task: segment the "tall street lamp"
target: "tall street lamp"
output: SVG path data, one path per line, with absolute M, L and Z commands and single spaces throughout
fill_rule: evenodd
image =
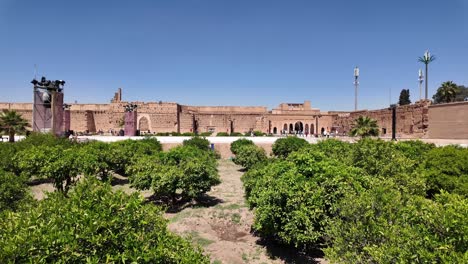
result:
M 359 76 L 359 68 L 356 66 L 354 69 L 354 74 L 355 82 L 354 80 L 355 90 L 355 109 L 353 110 L 357 111 L 358 104 L 358 100 L 357 98 L 359 82 L 358 80 Z
M 435 56 L 431 55 L 429 51 L 427 49 L 423 57 L 419 57 L 417 61 L 421 62 L 425 64 L 425 79 L 426 77 L 425 84 L 425 98 L 427 101 L 428 97 L 428 64 L 435 60 L 436 59 Z
M 421 101 L 422 99 L 422 84 L 424 80 L 424 78 L 423 73 L 421 69 L 419 69 L 419 75 L 418 79 L 419 83 L 420 99 Z
M 396 114 L 397 104 L 391 104 L 390 107 L 392 111 L 392 140 L 395 141 L 396 141 Z

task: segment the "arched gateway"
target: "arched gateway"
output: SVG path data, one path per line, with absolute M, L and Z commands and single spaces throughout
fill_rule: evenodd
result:
M 149 131 L 150 129 L 149 121 L 147 117 L 144 116 L 140 118 L 138 122 L 138 129 L 141 131 Z

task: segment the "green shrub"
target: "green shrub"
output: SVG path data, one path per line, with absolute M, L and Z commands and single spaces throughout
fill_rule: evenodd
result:
M 188 136 L 192 137 L 195 136 L 195 133 L 191 132 L 187 132 L 180 134 L 183 136 Z
M 352 165 L 353 163 L 352 159 L 352 155 L 353 145 L 350 143 L 335 139 L 320 140 L 317 144 L 311 144 L 308 146 L 313 147 L 322 152 L 327 156 L 338 160 L 345 163 L 345 164 Z
M 216 136 L 228 136 L 230 135 L 226 132 L 218 132 Z
M 339 217 L 335 217 L 328 227 L 328 233 L 331 243 L 325 251 L 327 258 L 338 263 L 465 263 L 468 244 L 466 237 L 468 230 L 466 219 L 468 212 L 468 201 L 459 196 L 444 193 L 436 197 L 434 202 L 423 197 L 410 195 L 396 190 L 395 185 L 391 180 L 375 181 L 373 186 L 364 192 L 347 194 L 346 198 L 341 200 L 339 207 Z
M 14 158 L 13 158 L 15 166 L 15 170 L 20 174 L 26 179 L 36 178 L 40 178 L 45 179 L 45 176 L 41 174 L 41 170 L 43 166 L 46 162 L 50 163 L 49 157 L 47 151 L 53 147 L 41 147 L 33 146 L 26 150 L 22 150 L 15 154 Z
M 304 147 L 309 145 L 309 144 L 305 139 L 294 137 L 288 137 L 284 138 L 281 138 L 276 140 L 275 142 L 272 146 L 272 150 L 274 155 L 281 158 L 286 158 L 291 152 L 296 151 Z
M 243 134 L 239 132 L 233 132 L 229 135 L 232 136 L 238 137 L 243 136 Z
M 397 183 L 396 186 L 400 191 L 404 191 L 412 194 L 425 196 L 426 190 L 426 182 L 422 174 L 417 171 L 418 165 L 415 160 L 410 159 L 401 151 L 396 148 L 396 144 L 392 142 L 388 142 L 378 139 L 378 140 L 367 138 L 363 138 L 353 145 L 352 160 L 352 164 L 356 167 L 362 168 L 369 176 L 382 179 L 393 179 L 393 181 Z
M 137 193 L 128 195 L 120 191 L 114 193 L 109 184 L 103 184 L 92 178 L 88 178 L 78 184 L 66 199 L 61 193 L 53 193 L 31 210 L 8 214 L 0 222 L 0 263 L 209 263 L 209 259 L 203 255 L 199 248 L 195 248 L 187 241 L 173 234 L 167 230 L 167 221 L 163 218 L 161 210 L 153 205 L 146 203 Z
M 209 140 L 203 137 L 200 137 L 196 136 L 198 137 L 192 137 L 191 139 L 185 140 L 183 141 L 183 145 L 186 146 L 193 146 L 202 150 L 208 151 L 209 149 L 210 151 L 210 144 Z
M 260 131 L 253 131 L 253 135 L 256 136 L 265 136 L 266 134 Z
M 239 139 L 234 141 L 230 144 L 230 148 L 231 152 L 235 155 L 237 154 L 239 149 L 241 146 L 250 145 L 255 145 L 253 141 L 245 138 L 241 138 Z
M 18 170 L 22 176 L 28 179 L 33 178 L 52 179 L 55 189 L 66 194 L 71 186 L 73 185 L 80 171 L 80 161 L 76 147 L 66 148 L 60 145 L 56 145 L 54 146 L 35 146 L 21 151 L 16 154 L 15 158 Z
M 443 190 L 452 193 L 456 193 L 468 198 L 468 148 L 460 148 L 452 146 L 446 146 L 448 147 L 435 148 L 429 151 L 426 158 L 421 167 L 421 173 L 427 178 L 428 192 L 428 196 L 431 197 Z
M 17 146 L 18 142 L 14 143 L 16 144 L 12 144 L 0 143 L 0 170 L 10 171 L 11 172 L 15 172 L 16 167 L 13 159 L 18 150 Z
M 68 147 L 73 144 L 68 138 L 59 138 L 49 133 L 43 133 L 33 132 L 24 139 L 18 142 L 17 141 L 18 147 L 18 148 L 23 149 L 30 148 L 28 147 L 35 146 L 53 146 L 60 145 L 66 147 Z
M 393 142 L 387 142 L 380 139 L 377 140 L 368 138 L 363 138 L 353 145 L 354 149 L 353 154 L 353 163 L 354 165 L 363 169 L 370 175 L 376 176 L 391 177 L 397 174 L 413 172 L 416 168 L 416 163 L 407 157 L 400 151 L 398 151 Z
M 240 165 L 246 169 L 247 170 L 251 169 L 254 166 L 259 163 L 261 163 L 267 160 L 267 157 L 264 149 L 255 145 L 251 145 L 249 144 L 247 145 L 243 145 L 238 148 L 236 156 L 233 160 L 234 163 Z
M 204 137 L 208 137 L 212 135 L 214 133 L 212 132 L 203 132 L 199 134 L 199 136 Z
M 132 140 L 130 139 L 111 143 L 111 154 L 110 156 L 112 165 L 112 169 L 118 174 L 125 175 L 126 167 L 132 163 L 134 158 L 140 157 L 142 155 L 151 155 L 158 152 L 162 151 L 162 146 L 160 142 L 155 138 L 149 137 L 145 137 L 144 139 L 138 140 Z
M 424 161 L 429 151 L 435 148 L 435 144 L 431 144 L 425 143 L 419 140 L 412 140 L 410 141 L 399 141 L 399 142 L 395 144 L 396 149 L 400 151 L 403 155 L 410 159 L 415 161 L 418 164 Z
M 168 132 L 160 132 L 156 133 L 156 136 L 168 136 L 171 134 Z
M 290 155 L 287 160 L 278 160 L 259 168 L 255 168 L 245 174 L 242 179 L 246 187 L 248 205 L 255 208 L 255 214 L 254 229 L 264 236 L 276 238 L 283 243 L 293 245 L 299 248 L 310 248 L 319 245 L 325 236 L 324 229 L 329 221 L 336 213 L 336 205 L 346 193 L 355 192 L 361 189 L 367 178 L 361 176 L 360 170 L 345 165 L 335 160 L 328 158 L 321 153 L 307 150 L 300 150 Z
M 468 149 L 454 147 L 436 148 L 432 145 L 419 142 L 396 143 L 379 140 L 363 139 L 354 145 L 333 140 L 328 140 L 296 150 L 281 152 L 275 147 L 274 153 L 282 159 L 271 159 L 262 166 L 256 166 L 245 173 L 242 178 L 249 207 L 254 210 L 255 217 L 253 227 L 261 236 L 275 239 L 283 243 L 296 246 L 300 250 L 326 246 L 326 258 L 338 263 L 465 263 L 466 259 L 468 225 L 465 219 L 468 212 L 468 202 L 466 198 L 467 183 Z M 434 200 L 425 198 L 428 185 L 430 197 Z
M 14 175 L 13 173 L 7 172 L 0 169 L 0 212 L 5 210 L 9 210 L 16 211 L 21 205 L 26 204 L 32 200 L 31 194 L 30 194 L 28 186 L 26 185 L 26 181 L 23 177 Z
M 156 155 L 144 157 L 137 160 L 134 164 L 129 167 L 130 183 L 136 188 L 140 190 L 152 189 L 156 198 L 167 200 L 174 202 L 178 199 L 185 200 L 197 198 L 210 190 L 212 186 L 221 183 L 217 171 L 217 162 L 211 152 L 205 151 L 193 146 L 180 146 L 174 148 L 167 152 Z
M 100 177 L 104 181 L 106 181 L 110 175 L 116 158 L 111 150 L 111 145 L 107 143 L 95 141 L 85 143 L 80 147 L 78 151 L 79 167 L 80 172 L 87 176 L 96 176 Z

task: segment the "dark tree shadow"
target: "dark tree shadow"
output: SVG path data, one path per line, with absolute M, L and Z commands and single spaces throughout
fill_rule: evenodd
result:
M 48 183 L 52 183 L 54 182 L 53 179 L 49 178 L 39 178 L 37 179 L 33 179 L 27 182 L 27 185 L 30 186 L 34 186 Z
M 124 185 L 129 184 L 129 179 L 124 177 L 121 177 L 111 176 L 110 183 L 113 186 L 120 185 Z
M 177 213 L 187 208 L 207 208 L 215 206 L 219 204 L 224 203 L 224 200 L 218 198 L 207 194 L 204 194 L 196 199 L 190 200 L 186 200 L 178 198 L 156 197 L 154 195 L 147 198 L 147 202 L 166 207 L 166 213 Z
M 293 264 L 309 264 L 320 263 L 315 259 L 324 257 L 323 251 L 317 248 L 306 250 L 300 250 L 292 246 L 281 244 L 276 240 L 272 238 L 260 238 L 257 242 L 258 245 L 263 246 L 266 250 L 269 257 L 273 259 L 280 259 L 286 263 Z

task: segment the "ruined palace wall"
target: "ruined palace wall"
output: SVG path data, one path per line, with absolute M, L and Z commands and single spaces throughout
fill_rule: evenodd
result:
M 148 118 L 149 116 L 150 132 L 160 133 L 158 132 L 180 132 L 179 127 L 178 112 L 178 104 L 174 103 L 159 102 L 151 102 L 147 103 L 141 102 L 135 102 L 138 106 L 137 110 L 138 114 L 137 119 L 139 123 L 143 117 Z M 136 126 L 139 127 L 140 123 Z M 122 112 L 123 110 L 123 104 L 122 106 Z
M 70 111 L 70 130 L 77 131 L 75 132 L 80 132 L 88 130 L 87 119 L 86 115 L 86 111 Z
M 294 131 L 296 122 L 302 122 L 303 126 L 303 133 L 307 132 L 309 134 L 321 133 L 322 128 L 325 130 L 331 132 L 333 124 L 334 116 L 329 114 L 325 112 L 323 113 L 317 112 L 313 115 L 309 115 L 297 114 L 296 115 L 290 114 L 286 115 L 282 114 L 272 114 L 268 117 L 271 121 L 271 129 L 273 134 L 275 126 L 277 130 L 277 134 L 279 134 L 281 130 L 284 130 L 286 124 L 286 129 L 289 133 L 290 127 L 291 124 Z
M 431 105 L 429 108 L 429 119 L 428 134 L 429 138 L 436 139 L 468 139 L 468 102 L 456 102 L 454 103 Z
M 255 114 L 212 114 L 194 113 L 194 117 L 198 124 L 198 132 L 206 132 L 211 131 L 215 134 L 222 132 L 230 133 L 233 132 L 238 132 L 243 133 L 251 131 L 257 131 L 268 132 L 268 120 L 265 115 Z M 232 124 L 233 131 L 231 131 L 231 122 Z
M 398 137 L 403 137 L 422 138 L 427 137 L 428 119 L 429 106 L 431 102 L 422 100 L 410 105 L 398 106 L 396 110 L 396 133 Z M 360 116 L 366 116 L 376 120 L 380 129 L 380 136 L 391 136 L 392 132 L 392 111 L 389 107 L 384 109 L 372 110 L 365 110 L 347 113 L 337 113 L 332 124 L 339 129 L 339 133 L 347 133 L 351 130 L 354 120 Z
M 180 133 L 193 132 L 194 132 L 195 127 L 194 126 L 194 115 L 191 113 L 183 112 L 179 112 L 179 119 Z
M 109 111 L 110 107 L 110 105 L 108 104 L 69 104 L 70 106 L 70 108 L 68 108 L 72 111 Z
M 29 127 L 32 127 L 32 114 L 33 104 L 31 103 L 0 103 L 0 111 L 7 110 L 14 110 L 18 112 L 22 117 L 28 121 Z
M 3 110 L 14 110 L 18 111 L 25 110 L 32 110 L 33 106 L 33 104 L 31 103 L 1 103 L 0 101 L 0 109 Z
M 33 113 L 32 108 L 33 110 L 33 104 L 31 103 L 0 103 L 0 112 L 4 110 L 14 110 L 18 112 L 23 118 L 27 120 L 28 124 L 29 125 L 27 126 L 32 128 L 32 123 Z
M 192 112 L 208 114 L 230 113 L 231 114 L 243 113 L 248 114 L 266 114 L 268 111 L 267 107 L 255 106 L 189 106 L 183 105 L 185 106 L 181 106 L 181 111 L 184 112 Z

